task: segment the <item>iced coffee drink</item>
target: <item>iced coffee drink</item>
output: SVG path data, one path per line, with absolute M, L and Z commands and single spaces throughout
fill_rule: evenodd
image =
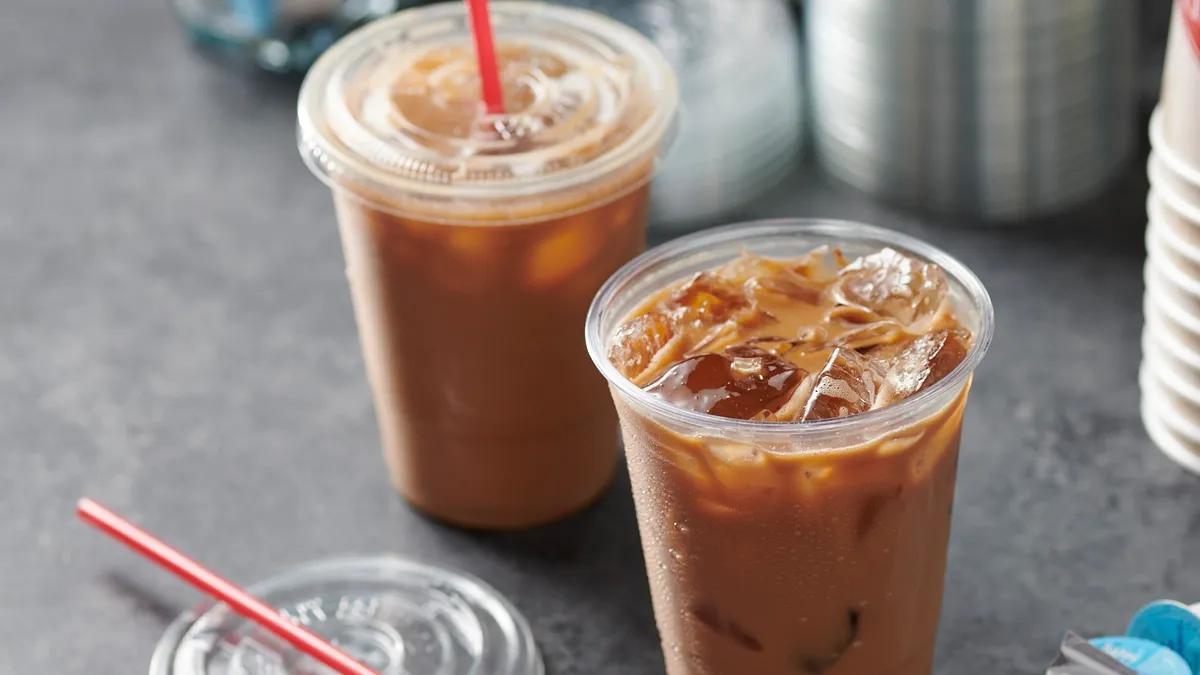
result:
M 456 2 L 403 12 L 351 34 L 322 57 L 307 77 L 299 101 L 300 147 L 312 170 L 332 187 L 357 322 L 391 480 L 413 505 L 434 517 L 469 527 L 508 528 L 536 525 L 570 514 L 594 500 L 610 481 L 619 449 L 617 423 L 604 383 L 591 365 L 577 334 L 592 296 L 608 276 L 643 249 L 650 176 L 676 106 L 676 86 L 669 67 L 653 45 L 629 28 L 589 12 L 538 3 L 491 2 L 505 114 L 485 113 L 463 3 Z
M 970 379 L 992 336 L 991 306 L 983 287 L 967 269 L 948 256 L 903 235 L 851 223 L 783 221 L 724 228 L 680 240 L 646 254 L 621 270 L 599 293 L 588 320 L 588 349 L 608 379 L 620 415 L 655 612 L 669 675 L 930 675 L 940 608 L 962 420 Z

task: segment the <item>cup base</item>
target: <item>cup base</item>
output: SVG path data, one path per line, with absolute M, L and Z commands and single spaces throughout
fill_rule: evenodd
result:
M 451 513 L 434 505 L 422 502 L 419 498 L 407 494 L 397 481 L 392 480 L 392 486 L 409 507 L 424 518 L 436 523 L 465 531 L 490 532 L 515 531 L 549 525 L 580 514 L 590 509 L 605 496 L 615 481 L 616 466 L 614 470 L 596 491 L 586 498 L 560 511 L 539 515 L 520 517 L 497 517 L 496 511 L 485 514 L 476 513 L 469 515 L 461 513 Z
M 1151 440 L 1162 453 L 1177 464 L 1190 472 L 1200 475 L 1200 444 L 1194 444 L 1189 442 L 1176 432 L 1164 417 L 1171 414 L 1179 415 L 1175 410 L 1166 408 L 1169 404 L 1161 393 L 1156 391 L 1157 384 L 1147 365 L 1143 364 L 1139 378 L 1141 387 L 1141 417 L 1145 428 Z

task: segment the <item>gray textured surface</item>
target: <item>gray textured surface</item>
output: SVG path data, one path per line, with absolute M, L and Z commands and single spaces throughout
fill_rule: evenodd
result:
M 661 673 L 628 488 L 623 480 L 590 512 L 554 527 L 513 535 L 469 535 L 432 524 L 412 514 L 392 492 L 383 473 L 327 194 L 299 162 L 293 146 L 293 88 L 252 82 L 215 69 L 189 53 L 159 0 L 5 0 L 0 10 L 0 490 L 0 673 L 126 674 L 143 672 L 157 637 L 173 614 L 197 601 L 197 595 L 74 521 L 71 506 L 81 493 L 99 497 L 241 582 L 257 580 L 288 564 L 346 552 L 398 552 L 475 572 L 505 591 L 530 617 L 552 675 Z M 994 295 L 999 321 L 994 349 L 979 373 L 965 434 L 938 673 L 1036 673 L 1049 659 L 1062 630 L 1117 631 L 1140 603 L 1161 596 L 1200 600 L 1200 483 L 1153 450 L 1136 416 L 1143 182 L 1136 167 L 1110 197 L 1075 217 L 1018 231 L 966 231 L 891 213 L 824 185 L 806 172 L 787 181 L 747 216 L 838 215 L 894 226 L 940 243 L 976 269 Z

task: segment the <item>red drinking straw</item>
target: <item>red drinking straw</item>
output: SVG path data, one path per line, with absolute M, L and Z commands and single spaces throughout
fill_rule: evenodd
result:
M 214 598 L 224 602 L 241 616 L 252 621 L 290 643 L 295 648 L 343 675 L 379 675 L 314 633 L 283 618 L 277 610 L 202 566 L 104 506 L 88 498 L 78 501 L 76 512 L 80 518 Z
M 468 10 L 477 59 L 483 99 L 488 114 L 504 114 L 504 106 L 489 11 L 488 0 L 465 0 Z

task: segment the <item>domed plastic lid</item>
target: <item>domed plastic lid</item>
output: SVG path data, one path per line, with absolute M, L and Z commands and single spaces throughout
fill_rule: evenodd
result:
M 457 199 L 506 199 L 584 184 L 654 156 L 674 117 L 677 100 L 676 83 L 669 65 L 650 41 L 629 27 L 592 12 L 541 3 L 500 1 L 490 3 L 506 113 L 488 115 L 481 104 L 479 80 L 464 3 L 452 2 L 405 11 L 355 31 L 324 54 L 305 79 L 298 106 L 300 150 L 315 173 L 333 185 L 394 206 L 415 195 Z
M 251 593 L 280 610 L 283 615 L 326 638 L 382 675 L 543 675 L 543 665 L 527 622 L 505 598 L 485 583 L 470 576 L 394 557 L 336 559 L 304 565 L 248 589 Z M 220 604 L 199 615 L 187 612 L 174 622 L 156 648 L 150 667 L 150 675 L 310 675 L 333 672 Z

